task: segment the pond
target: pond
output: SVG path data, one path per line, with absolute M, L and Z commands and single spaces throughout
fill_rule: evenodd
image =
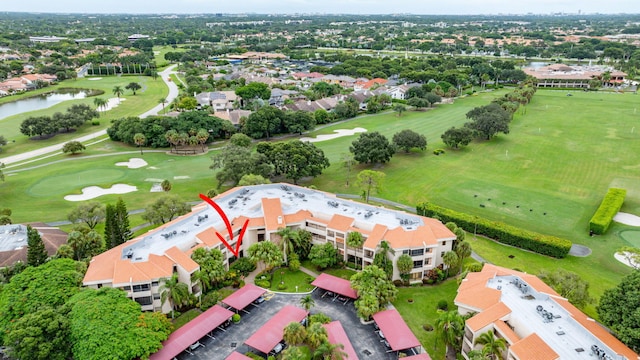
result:
M 0 121 L 10 116 L 26 112 L 45 109 L 67 100 L 81 99 L 98 94 L 94 91 L 86 89 L 78 89 L 69 88 L 65 89 L 61 89 L 51 92 L 7 103 L 0 105 Z

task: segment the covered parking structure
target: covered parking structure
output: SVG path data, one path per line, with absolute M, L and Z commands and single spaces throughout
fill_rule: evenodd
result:
M 350 299 L 354 300 L 358 298 L 357 292 L 352 288 L 349 280 L 344 279 L 324 273 L 322 273 L 310 284 L 326 291 L 322 296 L 328 295 L 332 297 L 334 301 L 341 296 L 342 296 L 348 299 L 344 301 L 345 305 L 349 298 Z
M 394 352 L 398 353 L 403 352 L 409 355 L 415 355 L 423 353 L 422 346 L 400 315 L 395 309 L 378 312 L 372 316 L 379 329 L 378 334 L 388 345 L 390 349 L 388 352 Z
M 245 344 L 265 354 L 267 354 L 273 350 L 283 339 L 284 328 L 291 322 L 302 322 L 306 317 L 308 313 L 307 311 L 292 305 L 288 305 L 284 307 L 269 320 L 248 339 L 245 342 Z
M 252 360 L 252 358 L 238 352 L 234 351 L 225 359 L 228 360 Z
M 237 291 L 223 299 L 222 303 L 234 309 L 236 312 L 240 311 L 249 312 L 244 309 L 251 303 L 259 298 L 266 293 L 266 290 L 252 284 L 247 284 Z
M 163 347 L 157 352 L 153 354 L 148 358 L 151 360 L 169 360 L 174 358 L 179 354 L 188 349 L 192 345 L 196 343 L 205 336 L 213 337 L 210 333 L 217 328 L 231 320 L 233 312 L 218 305 L 215 305 L 171 334 L 163 343 Z
M 357 360 L 358 357 L 344 329 L 339 321 L 334 321 L 327 324 L 322 325 L 327 331 L 329 343 L 336 345 L 341 344 L 345 347 L 341 350 L 343 350 L 346 355 L 345 358 L 347 360 Z

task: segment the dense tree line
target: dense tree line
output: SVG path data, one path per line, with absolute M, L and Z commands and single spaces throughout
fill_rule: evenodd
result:
M 284 111 L 274 107 L 265 106 L 260 108 L 243 121 L 241 121 L 241 129 L 243 133 L 253 138 L 269 138 L 277 134 L 294 133 L 301 133 L 307 130 L 313 129 L 316 123 L 313 114 L 302 111 Z
M 172 130 L 178 133 L 190 134 L 188 136 L 195 136 L 200 129 L 205 129 L 210 136 L 207 138 L 207 142 L 211 142 L 216 138 L 221 138 L 226 137 L 235 132 L 235 127 L 228 121 L 210 115 L 205 111 L 190 111 L 181 113 L 177 117 L 151 116 L 143 119 L 136 117 L 132 117 L 117 119 L 113 121 L 111 127 L 107 129 L 107 133 L 113 141 L 121 141 L 131 145 L 136 145 L 134 138 L 137 133 L 143 134 L 146 140 L 146 145 L 153 148 L 164 147 L 168 147 L 171 145 L 166 136 L 167 132 Z
M 83 104 L 77 104 L 68 108 L 65 113 L 57 112 L 51 116 L 43 116 L 29 117 L 22 122 L 20 128 L 21 133 L 27 136 L 37 136 L 42 137 L 55 134 L 62 131 L 69 132 L 73 129 L 77 129 L 88 121 L 99 116 L 98 112 L 87 105 Z

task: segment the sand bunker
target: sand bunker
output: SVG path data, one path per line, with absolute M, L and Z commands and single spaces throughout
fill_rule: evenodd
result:
M 640 217 L 632 214 L 620 212 L 614 216 L 613 220 L 619 223 L 631 226 L 640 226 Z
M 98 108 L 97 111 L 102 112 L 110 110 L 113 108 L 117 107 L 121 102 L 127 100 L 124 98 L 112 98 L 108 99 L 107 104 Z
M 173 176 L 174 180 L 177 180 L 188 179 L 191 177 L 189 176 L 174 176 L 174 178 Z
M 138 158 L 132 158 L 127 162 L 119 162 L 114 165 L 119 166 L 125 166 L 131 169 L 135 169 L 143 167 L 148 165 L 148 164 L 145 160 Z
M 626 265 L 630 267 L 636 268 L 640 268 L 640 264 L 636 263 L 632 260 L 629 260 L 625 257 L 626 253 L 627 252 L 623 253 L 617 252 L 614 255 L 615 259 Z
M 92 81 L 102 80 L 102 78 L 100 77 L 96 77 L 94 78 L 87 78 L 87 80 Z
M 367 131 L 366 129 L 358 127 L 350 130 L 348 129 L 342 129 L 334 130 L 334 134 L 330 134 L 320 135 L 314 138 L 304 137 L 299 140 L 304 141 L 314 143 L 312 142 L 317 142 L 329 140 L 345 136 L 349 136 L 353 135 L 357 133 L 362 133 Z
M 98 186 L 92 186 L 86 187 L 82 189 L 82 194 L 78 195 L 68 195 L 64 197 L 65 200 L 74 202 L 88 200 L 101 196 L 111 194 L 123 194 L 136 191 L 138 187 L 124 184 L 116 184 L 110 187 L 112 188 L 105 189 Z
M 150 191 L 151 192 L 163 192 L 164 190 L 162 188 L 161 183 L 154 183 L 151 188 Z

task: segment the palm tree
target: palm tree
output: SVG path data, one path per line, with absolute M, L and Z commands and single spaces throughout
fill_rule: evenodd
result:
M 106 100 L 102 98 L 94 98 L 93 102 L 97 109 L 106 108 L 107 102 L 108 104 L 107 100 Z
M 333 344 L 328 341 L 323 341 L 317 348 L 313 353 L 313 359 L 324 360 L 342 360 L 346 358 L 347 354 L 343 350 L 345 346 L 342 344 Z
M 501 355 L 502 351 L 506 349 L 506 343 L 505 339 L 496 337 L 493 331 L 487 331 L 479 336 L 475 341 L 473 345 L 478 344 L 483 345 L 482 354 L 492 359 L 497 360 Z
M 120 101 L 120 97 L 124 92 L 124 91 L 121 86 L 117 85 L 115 87 L 114 85 L 113 91 L 112 89 L 113 94 L 117 96 L 118 100 L 119 103 Z
M 288 345 L 297 345 L 302 344 L 307 336 L 306 330 L 304 326 L 298 322 L 293 321 L 284 328 L 283 338 Z
M 324 341 L 328 341 L 328 337 L 326 329 L 322 325 L 322 324 L 318 322 L 313 322 L 315 323 L 309 325 L 307 329 L 307 336 L 306 341 L 309 346 L 314 350 L 318 348 Z
M 172 277 L 164 280 L 164 283 L 159 287 L 161 298 L 161 303 L 164 304 L 168 299 L 171 305 L 172 313 L 172 320 L 173 318 L 176 305 L 182 306 L 189 296 L 189 290 L 188 285 L 179 281 L 177 273 L 174 273 Z
M 204 129 L 200 129 L 195 135 L 196 138 L 198 142 L 202 147 L 203 153 L 205 149 L 205 144 L 209 137 L 210 136 L 208 131 Z
M 212 282 L 211 278 L 208 272 L 198 270 L 193 273 L 191 277 L 193 282 L 194 281 L 201 286 L 201 293 L 205 293 L 211 288 Z
M 453 310 L 454 311 L 442 312 L 435 323 L 436 336 L 443 341 L 447 349 L 452 348 L 457 352 L 461 344 L 460 340 L 464 332 L 464 321 L 460 314 L 457 311 Z
M 140 133 L 136 133 L 133 138 L 134 142 L 140 149 L 141 155 L 143 155 L 143 149 L 140 147 L 146 144 L 146 138 L 144 134 Z
M 304 309 L 308 312 L 310 312 L 310 310 L 315 304 L 315 302 L 311 296 L 312 295 L 308 295 L 300 299 L 300 303 Z
M 168 130 L 165 134 L 165 138 L 173 148 L 172 151 L 176 148 L 178 141 L 178 135 L 179 135 L 176 130 L 170 129 L 172 130 Z
M 464 260 L 470 256 L 472 252 L 472 249 L 470 243 L 466 241 L 462 241 L 457 244 L 455 251 L 458 257 L 459 263 L 459 268 L 458 272 L 462 271 L 462 267 Z
M 286 227 L 284 228 L 279 228 L 276 234 L 280 236 L 281 240 L 280 245 L 282 252 L 284 256 L 284 260 L 285 264 L 288 264 L 288 254 L 293 251 L 293 239 L 296 235 L 296 232 L 290 228 Z
M 158 100 L 158 103 L 162 104 L 162 108 L 166 115 L 165 107 L 165 103 L 166 105 L 168 101 L 167 100 L 165 97 L 163 97 Z
M 382 269 L 387 273 L 389 279 L 391 279 L 393 272 L 393 264 L 389 257 L 393 258 L 396 252 L 390 247 L 389 243 L 385 240 L 380 242 L 379 247 L 374 258 L 373 264 L 376 265 Z
M 454 267 L 458 264 L 459 260 L 458 256 L 454 251 L 450 251 L 445 253 L 442 260 L 445 265 L 446 265 L 447 269 L 447 276 L 449 276 L 449 268 Z

